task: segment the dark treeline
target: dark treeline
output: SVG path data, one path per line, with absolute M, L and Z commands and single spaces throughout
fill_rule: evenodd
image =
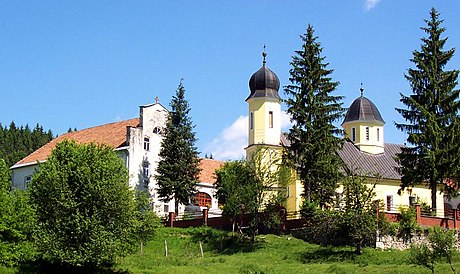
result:
M 14 122 L 11 122 L 9 126 L 3 126 L 0 122 L 0 159 L 4 159 L 8 167 L 10 167 L 23 158 L 34 151 L 50 141 L 54 138 L 51 130 L 45 131 L 42 126 L 37 123 L 35 127 L 32 130 L 28 125 L 17 127 Z

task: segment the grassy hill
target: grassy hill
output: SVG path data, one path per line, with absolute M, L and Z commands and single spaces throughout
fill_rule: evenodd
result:
M 292 273 L 422 273 L 431 273 L 424 268 L 412 266 L 407 263 L 408 251 L 383 251 L 366 248 L 359 257 L 353 253 L 353 248 L 326 248 L 310 244 L 290 236 L 262 235 L 257 238 L 258 244 L 254 252 L 248 252 L 250 248 L 245 241 L 231 245 L 227 234 L 209 229 L 171 229 L 165 228 L 160 230 L 155 240 L 151 241 L 144 249 L 144 255 L 134 254 L 122 260 L 117 266 L 132 273 Z M 436 271 L 440 273 L 447 273 L 451 272 L 447 264 L 436 265 Z M 204 257 L 201 259 L 199 241 L 203 241 Z M 164 242 L 165 238 L 168 246 L 168 257 L 164 256 Z M 460 269 L 460 262 L 455 266 Z
M 431 273 L 426 269 L 407 264 L 408 251 L 382 251 L 369 248 L 364 249 L 362 255 L 354 255 L 352 247 L 328 248 L 310 244 L 291 236 L 261 235 L 257 237 L 257 245 L 253 250 L 246 240 L 242 240 L 235 242 L 230 233 L 223 232 L 207 228 L 184 229 L 174 228 L 161 228 L 154 239 L 144 246 L 142 257 L 138 252 L 118 261 L 114 268 L 114 273 L 226 273 L 345 273 Z M 0 273 L 38 273 L 34 267 L 6 268 L 0 266 Z M 437 264 L 436 273 L 451 273 L 448 264 Z M 455 268 L 460 269 L 460 257 L 456 256 Z M 165 239 L 168 247 L 168 257 L 165 257 L 164 245 Z M 203 247 L 203 258 L 201 258 L 200 241 Z M 113 271 L 105 271 L 102 273 L 110 273 Z M 76 269 L 75 273 L 82 272 Z

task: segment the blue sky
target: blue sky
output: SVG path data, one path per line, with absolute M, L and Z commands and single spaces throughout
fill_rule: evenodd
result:
M 360 83 L 364 83 L 365 95 L 376 104 L 386 122 L 385 141 L 391 143 L 404 143 L 406 136 L 394 128 L 394 121 L 403 121 L 393 108 L 399 106 L 399 92 L 410 94 L 410 88 L 403 75 L 411 66 L 412 51 L 420 48 L 420 38 L 425 35 L 420 29 L 432 6 L 440 10 L 448 38 L 446 48 L 458 47 L 460 43 L 460 1 L 412 0 L 397 1 L 386 0 L 258 1 L 114 1 L 2 1 L 0 12 L 0 122 L 34 125 L 38 122 L 58 135 L 66 132 L 69 127 L 81 129 L 138 116 L 138 106 L 153 103 L 157 95 L 163 105 L 167 107 L 182 77 L 199 141 L 197 145 L 203 155 L 213 153 L 216 158 L 241 158 L 243 148 L 246 144 L 246 127 L 247 105 L 245 99 L 249 93 L 248 82 L 250 77 L 262 64 L 263 44 L 267 45 L 267 65 L 280 77 L 281 87 L 288 84 L 291 57 L 301 46 L 299 35 L 304 33 L 308 23 L 312 24 L 324 48 L 323 53 L 333 72 L 332 79 L 341 82 L 335 94 L 345 96 L 344 106 L 348 107 L 359 94 Z M 449 64 L 448 69 L 460 69 L 459 51 Z

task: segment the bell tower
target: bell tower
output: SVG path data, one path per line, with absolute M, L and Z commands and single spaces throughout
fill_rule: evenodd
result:
M 256 147 L 261 146 L 272 147 L 281 149 L 280 143 L 281 129 L 281 99 L 278 93 L 280 83 L 277 75 L 266 66 L 266 58 L 267 54 L 264 45 L 264 50 L 262 54 L 263 58 L 263 64 L 261 68 L 252 75 L 249 81 L 250 94 L 246 100 L 249 106 L 248 118 L 248 146 L 246 149 L 246 156 L 250 155 Z
M 344 129 L 346 137 L 350 139 L 356 147 L 358 147 L 361 151 L 373 154 L 379 154 L 384 153 L 384 125 L 385 123 L 379 111 L 373 102 L 367 98 L 363 96 L 364 90 L 361 83 L 360 93 L 361 91 L 361 96 L 355 99 L 348 110 L 342 125 Z

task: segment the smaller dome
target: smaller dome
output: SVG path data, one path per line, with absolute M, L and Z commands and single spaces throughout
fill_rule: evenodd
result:
M 273 98 L 280 99 L 278 92 L 280 85 L 279 79 L 275 73 L 269 69 L 266 65 L 265 56 L 266 58 L 266 53 L 264 50 L 263 55 L 264 59 L 262 67 L 252 75 L 249 81 L 249 85 L 251 92 L 249 96 L 246 100 L 257 97 L 269 97 Z
M 373 102 L 364 96 L 360 96 L 360 97 L 354 100 L 347 112 L 344 120 L 342 125 L 349 122 L 357 122 L 355 121 L 364 122 L 371 122 L 385 124 L 385 122 L 382 117 L 379 111 Z

